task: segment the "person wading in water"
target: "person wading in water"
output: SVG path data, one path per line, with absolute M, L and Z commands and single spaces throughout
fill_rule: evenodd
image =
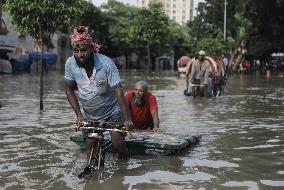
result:
M 65 90 L 67 98 L 77 117 L 77 126 L 79 126 L 82 121 L 114 122 L 123 124 L 127 130 L 131 130 L 133 127 L 130 114 L 123 95 L 119 73 L 115 65 L 109 57 L 98 53 L 99 46 L 93 42 L 87 27 L 81 26 L 75 28 L 71 39 L 71 43 L 73 50 L 73 56 L 68 58 L 65 65 L 65 73 L 64 77 L 65 85 Z M 125 144 L 124 136 L 117 132 L 111 132 L 111 138 L 113 147 L 118 154 L 119 158 L 126 158 L 128 153 Z M 87 134 L 83 133 L 86 142 L 88 158 L 91 153 L 91 149 L 95 142 L 94 142 L 93 138 L 88 138 Z M 80 101 L 84 112 L 84 114 L 81 112 L 78 100 Z M 75 92 L 78 87 L 78 99 L 75 93 Z

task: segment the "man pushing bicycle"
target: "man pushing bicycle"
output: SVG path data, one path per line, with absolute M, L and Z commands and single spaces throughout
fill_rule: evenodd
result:
M 197 90 L 201 91 L 207 98 L 209 96 L 207 88 L 209 75 L 210 71 L 210 63 L 206 60 L 205 59 L 205 51 L 201 50 L 200 50 L 198 54 L 198 59 L 196 59 L 193 63 L 192 67 L 189 81 L 192 85 L 193 86 L 192 90 L 192 94 L 195 99 L 197 92 Z
M 108 122 L 121 123 L 127 130 L 131 130 L 133 126 L 128 108 L 127 108 L 121 86 L 121 82 L 118 70 L 115 65 L 109 57 L 98 53 L 100 46 L 93 42 L 87 27 L 79 26 L 74 29 L 71 40 L 71 43 L 73 51 L 73 56 L 69 57 L 66 62 L 64 79 L 65 83 L 65 90 L 67 98 L 77 117 L 77 127 L 85 120 L 90 121 Z M 125 158 L 129 155 L 125 143 L 124 136 L 118 132 L 112 131 L 111 133 L 112 146 L 118 154 L 119 158 Z M 94 138 L 88 138 L 88 134 L 83 134 L 85 138 L 88 159 L 91 153 L 91 149 L 94 144 Z M 84 112 L 84 116 L 80 109 L 79 100 L 81 104 Z M 78 99 L 75 93 L 76 88 L 78 91 Z

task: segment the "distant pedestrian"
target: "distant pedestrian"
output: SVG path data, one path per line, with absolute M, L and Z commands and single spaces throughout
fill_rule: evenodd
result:
M 258 58 L 256 61 L 256 67 L 259 72 L 260 69 L 260 65 L 261 67 L 260 60 Z
M 222 54 L 222 57 L 224 65 L 225 73 L 227 70 L 227 68 L 229 64 L 228 58 L 224 56 L 226 55 Z

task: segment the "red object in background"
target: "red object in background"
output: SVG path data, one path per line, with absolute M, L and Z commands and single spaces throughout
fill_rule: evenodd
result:
M 182 56 L 177 62 L 178 62 L 177 66 L 180 67 L 185 67 L 190 60 L 190 57 L 186 56 Z
M 244 69 L 249 69 L 250 67 L 251 66 L 249 61 L 248 60 L 244 60 L 243 64 L 242 65 Z
M 16 48 L 16 55 L 23 55 L 23 51 L 22 48 Z

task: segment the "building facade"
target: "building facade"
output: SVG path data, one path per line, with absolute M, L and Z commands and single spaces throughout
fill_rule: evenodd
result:
M 29 54 L 35 51 L 41 51 L 41 42 L 34 39 L 28 35 L 22 35 L 16 31 L 16 27 L 12 24 L 10 16 L 7 12 L 3 12 L 0 20 L 2 23 L 0 30 L 0 73 L 12 73 L 12 68 L 10 62 L 11 60 L 22 59 L 28 60 Z M 62 45 L 67 46 L 69 45 L 67 39 L 62 43 L 57 39 L 62 39 L 62 35 L 55 34 L 51 36 L 51 41 L 55 48 L 47 50 L 58 55 L 57 63 L 55 66 L 56 69 L 64 69 L 64 64 L 68 56 L 72 55 L 72 51 L 71 51 L 70 47 L 62 47 Z M 31 68 L 32 72 L 36 70 L 38 71 L 38 66 L 32 63 Z M 3 67 L 5 66 L 5 72 L 3 68 Z
M 185 24 L 193 19 L 194 5 L 194 0 L 137 0 L 137 6 L 140 7 L 148 7 L 149 3 L 152 2 L 156 2 L 158 1 L 162 3 L 164 8 L 165 13 L 169 16 L 169 18 L 180 24 Z

